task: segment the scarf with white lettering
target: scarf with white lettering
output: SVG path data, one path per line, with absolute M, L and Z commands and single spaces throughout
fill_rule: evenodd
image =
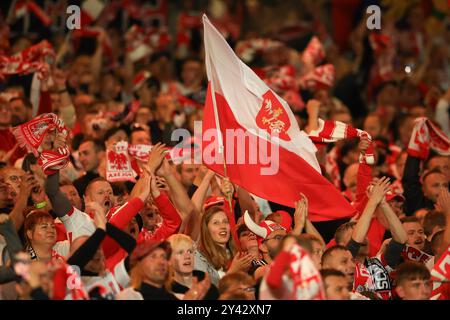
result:
M 384 256 L 379 257 L 367 258 L 363 263 L 357 262 L 355 268 L 353 291 L 358 292 L 362 292 L 366 291 L 373 292 L 378 297 L 383 300 L 391 300 L 393 296 L 393 281 L 391 275 L 393 269 L 388 266 L 384 260 Z
M 433 256 L 426 253 L 420 250 L 406 244 L 401 254 L 404 260 L 407 261 L 411 261 L 420 262 L 424 264 L 426 264 Z
M 53 130 L 66 135 L 68 131 L 62 120 L 52 113 L 45 113 L 47 114 L 42 114 L 28 122 L 13 128 L 13 133 L 20 147 L 26 148 L 28 152 L 32 152 L 38 159 L 38 163 L 42 168 L 45 174 L 52 174 L 59 170 L 64 168 L 68 165 L 70 152 L 67 146 L 63 147 L 58 150 L 42 150 L 41 146 L 46 135 Z

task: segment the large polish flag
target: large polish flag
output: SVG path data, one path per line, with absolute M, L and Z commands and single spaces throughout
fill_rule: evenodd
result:
M 321 175 L 320 168 L 315 154 L 316 148 L 305 132 L 301 131 L 295 118 L 287 103 L 274 92 L 247 66 L 238 58 L 219 32 L 204 14 L 203 19 L 206 69 L 209 82 L 204 112 L 202 148 L 203 163 L 218 174 L 228 176 L 233 183 L 262 198 L 291 207 L 300 199 L 300 191 L 309 198 L 309 218 L 313 221 L 323 221 L 349 217 L 355 214 L 355 210 L 332 184 Z M 249 135 L 246 145 L 231 142 L 231 137 L 226 131 L 235 132 L 240 129 Z M 258 149 L 257 155 L 267 154 L 256 162 L 249 161 Z M 219 151 L 221 144 L 227 172 L 220 161 L 222 156 Z M 207 138 L 205 132 L 218 132 L 215 136 Z M 243 164 L 237 158 L 244 156 L 246 160 Z M 210 160 L 211 155 L 216 156 L 216 163 Z M 267 169 L 274 166 L 277 170 Z

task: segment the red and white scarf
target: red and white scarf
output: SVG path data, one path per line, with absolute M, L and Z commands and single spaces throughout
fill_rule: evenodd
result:
M 47 113 L 39 116 L 26 123 L 13 128 L 13 133 L 20 147 L 26 148 L 28 152 L 32 152 L 38 159 L 38 163 L 42 168 L 45 174 L 52 174 L 59 170 L 64 168 L 68 165 L 70 152 L 67 146 L 58 150 L 42 150 L 41 146 L 46 135 L 50 131 L 56 130 L 60 133 L 67 135 L 68 131 L 63 122 L 54 113 Z
M 325 51 L 322 44 L 318 38 L 319 37 L 313 36 L 315 37 L 312 37 L 302 54 L 302 60 L 303 62 L 309 70 L 318 65 L 325 57 Z
M 294 244 L 290 251 L 290 261 L 289 268 L 290 276 L 293 282 L 293 287 L 292 298 L 295 300 L 325 300 L 326 298 L 322 279 L 320 273 L 315 266 L 308 254 L 301 246 Z
M 36 72 L 40 73 L 46 71 L 46 58 L 50 58 L 56 56 L 51 45 L 47 40 L 43 40 L 37 44 L 25 49 L 22 51 L 9 57 L 7 56 L 0 56 L 0 79 L 8 75 L 21 74 L 28 74 Z
M 150 29 L 144 30 L 143 28 L 136 25 L 133 25 L 127 33 L 131 39 L 127 48 L 126 49 L 131 60 L 135 62 L 149 55 L 155 51 L 162 50 L 168 46 L 170 42 L 170 37 L 168 32 L 166 28 Z
M 424 117 L 420 117 L 415 120 L 415 124 L 408 147 L 407 151 L 409 155 L 425 160 L 429 154 L 430 148 L 436 152 L 441 155 L 448 156 L 450 155 L 450 140 L 445 133 L 438 128 L 433 122 L 428 119 Z
M 319 128 L 310 132 L 309 135 L 310 139 L 317 145 L 335 142 L 344 139 L 349 139 L 359 137 L 367 137 L 372 142 L 372 137 L 365 131 L 357 129 L 350 125 L 338 121 L 326 120 L 318 119 L 319 124 Z M 374 147 L 372 143 L 367 150 L 364 156 L 360 161 L 365 161 L 366 163 L 371 165 L 374 164 Z
M 255 56 L 264 52 L 264 51 L 283 46 L 281 42 L 273 40 L 266 38 L 256 38 L 254 39 L 239 41 L 236 46 L 236 53 L 243 61 L 247 63 L 252 61 Z
M 44 26 L 48 27 L 52 24 L 52 20 L 48 13 L 33 1 L 31 0 L 18 0 L 14 8 L 14 14 L 16 18 L 19 18 L 23 16 L 28 12 L 30 12 L 34 14 Z
M 432 300 L 443 300 L 450 299 L 450 291 L 448 288 L 450 285 L 450 246 L 447 249 L 435 264 L 431 272 L 432 279 L 433 281 L 433 285 Z
M 390 268 L 385 261 L 384 256 L 380 256 L 378 257 L 368 258 L 363 263 L 357 262 L 355 268 L 353 291 L 358 292 L 369 291 L 373 293 L 383 300 L 391 300 L 394 294 L 393 289 L 393 283 L 391 274 L 393 273 L 394 269 Z
M 106 177 L 107 181 L 111 182 L 124 181 L 130 181 L 135 182 L 135 174 L 132 168 L 130 160 L 128 154 L 128 142 L 124 141 L 119 141 L 121 142 L 116 143 L 112 149 L 107 149 L 107 156 Z
M 328 89 L 332 87 L 334 83 L 335 75 L 335 67 L 331 64 L 326 64 L 315 68 L 300 78 L 299 82 L 301 87 L 308 90 L 313 91 L 324 89 Z
M 405 246 L 401 254 L 401 255 L 405 261 L 411 261 L 420 262 L 426 264 L 429 260 L 433 258 L 433 256 L 426 253 L 420 250 L 408 245 L 405 245 Z

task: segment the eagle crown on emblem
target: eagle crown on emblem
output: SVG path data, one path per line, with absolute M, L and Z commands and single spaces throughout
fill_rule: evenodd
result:
M 276 132 L 280 132 L 284 128 L 285 124 L 284 122 L 278 119 L 278 117 L 282 114 L 283 110 L 280 108 L 273 110 L 271 100 L 267 99 L 265 99 L 265 109 L 270 116 L 271 114 L 271 118 L 263 117 L 262 119 L 262 123 L 265 124 L 269 124 L 270 129 Z

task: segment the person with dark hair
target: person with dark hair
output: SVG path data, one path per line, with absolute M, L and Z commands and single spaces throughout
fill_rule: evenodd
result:
M 425 217 L 423 222 L 423 226 L 424 232 L 427 238 L 425 245 L 425 252 L 432 254 L 431 253 L 431 249 L 430 244 L 431 240 L 436 233 L 440 231 L 445 230 L 446 224 L 446 218 L 444 213 L 436 210 L 431 210 Z
M 425 235 L 423 227 L 418 219 L 414 217 L 406 217 L 401 220 L 404 229 L 408 237 L 407 244 L 412 247 L 422 251 L 424 250 L 425 246 L 426 235 Z
M 406 215 L 412 215 L 416 211 L 423 208 L 430 209 L 434 209 L 441 188 L 449 188 L 449 181 L 447 175 L 438 169 L 437 163 L 431 162 L 435 167 L 422 173 L 422 178 L 420 175 L 421 158 L 414 156 L 408 152 L 408 156 L 406 162 L 402 182 L 404 190 L 405 202 L 404 206 Z
M 23 149 L 18 147 L 18 144 L 15 137 L 12 132 L 12 116 L 8 101 L 5 97 L 0 96 L 0 155 L 3 159 L 2 161 L 9 164 L 14 165 L 15 161 L 25 155 L 26 151 Z
M 431 296 L 432 288 L 431 279 L 431 275 L 428 269 L 422 263 L 410 261 L 404 263 L 400 265 L 396 268 L 396 280 L 395 278 L 396 286 L 396 291 L 399 297 L 403 300 L 429 300 Z
M 325 289 L 326 295 L 327 300 L 350 300 L 350 294 L 348 288 L 346 275 L 342 272 L 334 269 L 321 269 L 320 272 Z
M 355 268 L 355 263 L 351 251 L 346 247 L 341 245 L 337 245 L 329 248 L 323 253 L 321 263 L 323 269 L 334 269 L 339 271 L 343 273 L 346 277 L 347 288 L 351 288 L 353 287 Z
M 125 182 L 114 182 L 110 184 L 112 188 L 113 194 L 113 201 L 117 206 L 121 206 L 126 202 L 128 201 L 129 197 L 129 192 Z
M 121 141 L 129 141 L 129 128 L 123 125 L 121 126 L 112 128 L 107 130 L 104 136 L 105 148 L 110 149 L 117 143 Z
M 434 153 L 431 153 L 427 160 L 424 162 L 424 166 L 425 170 L 432 170 L 436 169 L 443 173 L 447 178 L 449 182 L 450 180 L 450 157 Z
M 358 148 L 359 144 L 359 139 L 351 139 L 349 140 L 345 140 L 340 144 L 339 149 L 339 155 L 337 163 L 338 165 L 340 177 L 344 177 L 345 169 L 352 164 L 358 163 L 359 156 L 360 152 Z M 341 190 L 345 190 L 345 185 L 342 178 L 341 183 Z
M 167 94 L 160 94 L 155 101 L 156 102 L 155 119 L 148 124 L 150 128 L 150 132 L 152 140 L 152 145 L 160 142 L 164 143 L 169 146 L 173 146 L 179 141 L 171 141 L 171 134 L 175 127 L 173 120 L 175 112 L 177 108 L 177 103 L 174 96 Z
M 130 144 L 135 145 L 140 145 L 138 144 L 145 145 L 151 145 L 151 138 L 149 128 L 139 124 L 135 123 L 132 127 L 131 133 L 130 136 Z
M 243 293 L 247 300 L 255 300 L 255 280 L 251 276 L 244 272 L 240 271 L 232 273 L 226 275 L 220 279 L 218 287 L 219 293 L 221 296 L 225 294 L 238 293 Z
M 240 244 L 242 250 L 249 253 L 253 257 L 251 269 L 247 272 L 251 275 L 254 275 L 255 271 L 260 267 L 268 264 L 264 259 L 259 249 L 259 245 L 257 240 L 257 236 L 252 232 L 251 232 L 245 224 L 241 224 L 237 229 L 237 233 Z
M 99 170 L 100 162 L 104 161 L 105 153 L 105 145 L 100 141 L 90 139 L 86 139 L 81 142 L 78 150 L 79 156 L 79 160 L 85 172 L 85 174 L 74 181 L 73 183 L 80 196 L 85 194 L 85 190 L 90 181 L 100 176 L 98 170 Z
M 176 166 L 177 173 L 179 174 L 180 179 L 179 179 L 184 188 L 187 190 L 192 186 L 197 174 L 199 169 L 199 165 L 191 163 L 187 161 Z
M 83 201 L 73 183 L 68 181 L 65 181 L 60 184 L 60 191 L 64 194 L 71 204 L 71 205 L 79 210 L 83 210 L 84 205 Z
M 17 126 L 24 123 L 28 122 L 32 117 L 32 106 L 31 102 L 27 99 L 23 97 L 16 97 L 14 98 L 13 98 L 9 101 L 9 105 L 11 110 L 11 122 L 13 126 Z

